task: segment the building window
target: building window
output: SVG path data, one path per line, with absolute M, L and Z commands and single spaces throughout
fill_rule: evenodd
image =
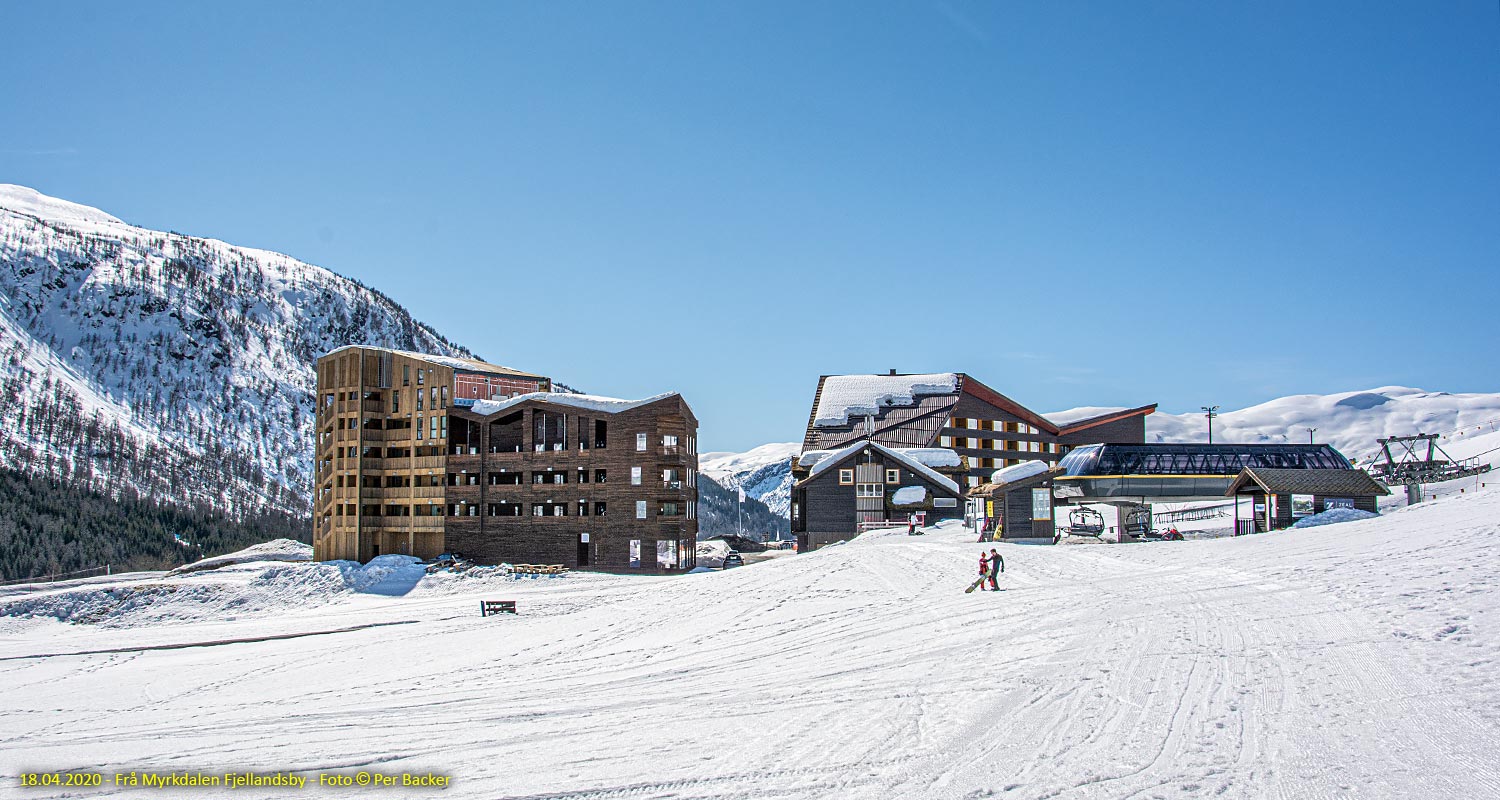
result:
M 637 486 L 642 484 L 642 468 L 637 466 L 631 468 L 631 485 L 635 485 Z
M 854 482 L 854 469 L 839 469 L 839 485 L 852 485 Z
M 424 437 L 423 418 L 419 415 L 416 419 L 416 438 L 421 441 Z M 419 404 L 419 411 L 420 409 L 420 393 L 418 394 Z
M 416 410 L 420 412 L 424 410 L 424 393 L 419 389 L 416 393 Z
M 647 518 L 647 501 L 641 500 L 636 502 L 636 519 L 643 520 Z
M 602 484 L 606 482 L 607 472 L 605 469 L 596 469 L 594 475 L 594 482 L 598 484 Z
M 884 496 L 883 485 L 874 483 L 862 483 L 857 485 L 857 497 L 864 498 L 878 498 Z
M 425 370 L 420 367 L 417 371 L 417 383 L 419 386 L 424 384 L 425 380 Z
M 647 433 L 638 433 L 636 437 L 636 450 L 639 452 L 645 452 L 647 448 Z
M 545 512 L 545 506 L 542 504 L 532 504 L 532 515 L 536 517 L 544 516 Z
M 900 482 L 900 469 L 885 469 L 885 482 L 889 484 L 895 484 Z
M 798 503 L 794 502 L 791 505 L 791 519 L 795 521 L 800 519 L 800 508 Z
M 680 513 L 679 504 L 675 502 L 663 502 L 659 509 L 659 516 L 678 516 Z
M 403 378 L 402 383 L 403 386 L 409 386 L 411 377 L 409 364 L 403 364 L 402 369 Z
M 939 437 L 939 445 L 942 447 L 949 447 L 953 446 L 953 437 L 945 435 Z
M 597 517 L 603 517 L 606 513 L 606 502 L 602 501 L 594 503 L 594 515 Z

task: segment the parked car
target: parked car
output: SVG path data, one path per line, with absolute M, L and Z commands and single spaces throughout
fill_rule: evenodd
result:
M 732 551 L 724 557 L 722 568 L 727 569 L 733 567 L 743 566 L 744 562 L 742 557 L 737 551 Z

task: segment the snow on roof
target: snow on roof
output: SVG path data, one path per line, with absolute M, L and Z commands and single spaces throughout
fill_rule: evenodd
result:
M 593 411 L 613 414 L 633 409 L 677 395 L 677 392 L 669 392 L 638 400 L 630 400 L 581 394 L 565 394 L 545 392 L 523 394 L 503 400 L 479 400 L 469 409 L 474 413 L 487 416 L 504 410 L 529 400 Z
M 919 459 L 907 454 L 911 451 L 930 453 L 938 449 L 926 448 L 914 448 L 909 450 L 889 447 L 871 441 L 858 441 L 836 451 L 808 451 L 799 458 L 799 466 L 811 467 L 809 478 L 815 477 L 834 464 L 842 462 L 848 456 L 866 447 L 872 447 L 896 459 L 915 472 L 955 493 L 959 493 L 959 486 L 954 480 L 937 472 Z M 815 457 L 808 461 L 809 456 Z
M 1063 411 L 1046 413 L 1041 416 L 1059 427 L 1065 427 L 1075 423 L 1128 410 L 1128 407 L 1079 407 Z
M 494 364 L 477 359 L 430 354 L 362 344 L 352 344 L 332 350 L 329 355 L 353 348 L 390 353 L 437 364 L 460 370 L 516 375 L 528 377 L 542 377 L 504 366 Z
M 910 375 L 856 375 L 830 376 L 824 379 L 813 421 L 815 427 L 843 426 L 848 423 L 850 416 L 876 415 L 880 408 L 891 406 L 909 406 L 915 404 L 917 396 L 950 394 L 956 390 L 958 378 L 956 373 L 937 373 Z
M 917 505 L 925 502 L 929 491 L 923 486 L 903 486 L 893 494 L 891 502 L 894 506 Z
M 991 476 L 990 482 L 994 484 L 1003 484 L 1017 481 L 1043 473 L 1052 468 L 1049 464 L 1040 460 L 1030 460 L 995 471 Z
M 894 448 L 894 449 L 932 468 L 959 467 L 962 463 L 961 457 L 953 450 L 944 448 Z

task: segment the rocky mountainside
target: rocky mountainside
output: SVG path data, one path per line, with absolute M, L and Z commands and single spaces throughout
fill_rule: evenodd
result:
M 714 452 L 701 454 L 699 459 L 701 472 L 730 490 L 743 488 L 747 496 L 763 503 L 771 512 L 786 520 L 789 516 L 792 460 L 800 453 L 802 444 L 795 442 L 762 445 L 744 453 Z
M 0 457 L 24 474 L 48 477 L 116 496 L 128 495 L 212 510 L 236 518 L 270 511 L 309 517 L 313 365 L 318 354 L 354 342 L 458 356 L 474 355 L 416 320 L 390 298 L 358 282 L 277 253 L 132 226 L 104 212 L 42 195 L 24 187 L 0 184 Z

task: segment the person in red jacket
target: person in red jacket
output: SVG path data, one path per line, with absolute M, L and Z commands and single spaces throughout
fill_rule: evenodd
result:
M 979 588 L 982 592 L 986 590 L 984 583 L 990 573 L 989 563 L 987 554 L 982 552 L 979 564 Z

